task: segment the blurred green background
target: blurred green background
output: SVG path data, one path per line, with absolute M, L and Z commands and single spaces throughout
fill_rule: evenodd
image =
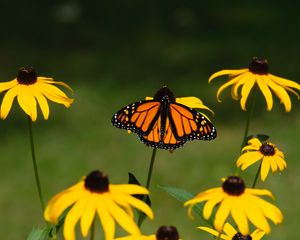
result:
M 224 92 L 221 104 L 216 101 L 216 91 L 225 78 L 214 81 L 210 86 L 207 82 L 209 75 L 218 70 L 226 68 L 238 69 L 247 66 L 254 55 L 269 59 L 271 73 L 299 82 L 300 71 L 299 64 L 300 43 L 298 8 L 289 2 L 261 1 L 242 2 L 214 1 L 210 4 L 203 1 L 139 1 L 135 0 L 121 1 L 6 1 L 1 2 L 0 81 L 6 81 L 14 79 L 19 67 L 29 65 L 35 67 L 39 75 L 53 77 L 57 80 L 64 81 L 73 87 L 75 102 L 69 110 L 52 103 L 49 121 L 44 121 L 40 115 L 34 126 L 37 159 L 45 199 L 50 199 L 53 195 L 75 183 L 84 175 L 95 169 L 99 169 L 109 174 L 111 183 L 123 183 L 128 181 L 127 173 L 132 172 L 144 184 L 152 150 L 142 144 L 134 134 L 128 135 L 123 131 L 112 127 L 110 120 L 112 115 L 123 106 L 152 95 L 163 85 L 167 85 L 179 96 L 197 96 L 216 112 L 212 119 L 218 131 L 218 138 L 211 142 L 191 142 L 171 154 L 167 151 L 158 151 L 153 176 L 151 196 L 156 217 L 154 221 L 147 220 L 141 228 L 145 234 L 153 233 L 161 225 L 176 225 L 183 239 L 212 239 L 209 235 L 194 228 L 204 223 L 199 217 L 191 221 L 181 204 L 158 188 L 157 185 L 179 187 L 195 193 L 213 187 L 220 186 L 220 178 L 232 174 L 235 169 L 235 161 L 238 155 L 247 114 L 240 109 L 239 103 L 231 99 L 229 90 Z M 1 165 L 0 188 L 0 233 L 4 239 L 25 239 L 33 226 L 44 226 L 36 191 L 30 154 L 27 122 L 24 114 L 16 103 L 8 118 L 0 123 L 0 159 Z M 271 139 L 286 155 L 288 167 L 283 173 L 270 176 L 265 183 L 259 182 L 258 187 L 270 189 L 276 197 L 276 205 L 281 208 L 285 216 L 284 223 L 272 228 L 272 233 L 265 239 L 293 239 L 299 235 L 300 196 L 299 129 L 299 103 L 294 96 L 292 113 L 285 113 L 277 98 L 272 112 L 266 112 L 265 103 L 260 95 L 249 133 L 267 133 Z M 257 165 L 244 174 L 246 182 L 250 185 L 256 171 Z M 102 239 L 99 227 L 96 239 Z

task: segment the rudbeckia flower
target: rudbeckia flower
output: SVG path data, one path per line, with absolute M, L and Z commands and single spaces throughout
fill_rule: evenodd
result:
M 44 116 L 44 119 L 48 119 L 49 113 L 49 108 L 48 104 L 47 99 L 57 103 L 62 104 L 66 107 L 70 107 L 73 102 L 73 99 L 67 97 L 67 95 L 54 85 L 59 85 L 65 87 L 71 91 L 73 90 L 66 84 L 67 83 L 54 81 L 52 78 L 38 77 L 34 69 L 30 67 L 23 67 L 19 69 L 17 77 L 13 80 L 8 82 L 4 82 L 0 83 L 0 93 L 6 91 L 1 105 L 0 114 L 1 118 L 5 119 L 9 113 L 13 102 L 16 96 L 20 106 L 24 111 L 31 119 L 32 121 L 36 121 L 37 117 L 37 102 Z
M 222 234 L 219 236 L 219 232 L 213 229 L 206 227 L 198 227 L 198 228 L 211 234 L 215 236 L 218 236 L 221 238 L 219 239 L 230 240 L 258 240 L 262 239 L 265 234 L 264 232 L 258 229 L 257 229 L 249 235 L 242 235 L 240 232 L 236 231 L 234 227 L 230 224 L 229 223 L 225 223 L 223 230 L 224 234 Z
M 271 229 L 267 220 L 268 218 L 276 224 L 281 223 L 283 219 L 283 216 L 280 210 L 275 206 L 264 200 L 259 197 L 265 195 L 274 198 L 270 191 L 263 189 L 258 189 L 246 188 L 243 180 L 236 176 L 230 176 L 223 182 L 222 187 L 214 188 L 208 190 L 200 193 L 192 199 L 185 202 L 184 206 L 189 206 L 188 213 L 192 218 L 192 208 L 195 204 L 206 201 L 203 210 L 203 217 L 208 220 L 210 217 L 215 206 L 219 203 L 219 206 L 214 218 L 214 226 L 217 231 L 221 232 L 226 221 L 230 214 L 238 226 L 240 234 L 249 235 L 249 229 L 248 220 L 254 224 L 257 228 L 262 230 L 267 233 L 269 233 Z
M 260 160 L 261 162 L 261 169 L 260 173 L 262 181 L 265 181 L 271 167 L 273 173 L 279 170 L 282 171 L 288 166 L 284 159 L 284 155 L 274 144 L 269 142 L 261 143 L 259 139 L 253 138 L 248 141 L 248 145 L 242 149 L 243 154 L 239 157 L 236 163 L 237 167 L 241 167 L 242 171 L 246 169 L 251 165 Z
M 220 103 L 221 101 L 219 97 L 222 91 L 226 88 L 232 85 L 231 94 L 233 99 L 238 100 L 240 97 L 240 102 L 242 110 L 246 110 L 246 102 L 250 92 L 253 87 L 257 84 L 263 95 L 266 101 L 268 111 L 272 110 L 273 102 L 272 91 L 280 100 L 283 104 L 287 113 L 291 111 L 291 101 L 288 92 L 295 94 L 299 98 L 298 92 L 300 89 L 300 85 L 294 81 L 288 80 L 284 78 L 273 75 L 269 73 L 268 61 L 265 59 L 254 57 L 248 68 L 245 68 L 237 70 L 222 70 L 217 72 L 210 76 L 208 82 L 210 82 L 215 78 L 224 75 L 229 75 L 229 81 L 220 87 L 217 92 L 217 98 Z M 239 96 L 238 91 L 241 86 L 241 97 Z
M 148 235 L 149 236 L 143 235 L 137 237 L 135 236 L 129 236 L 117 238 L 114 240 L 179 240 L 179 235 L 177 230 L 176 227 L 172 226 L 162 226 L 157 230 L 156 234 Z
M 82 235 L 86 237 L 96 214 L 99 216 L 104 232 L 106 240 L 110 240 L 114 239 L 115 231 L 115 221 L 126 231 L 133 236 L 140 236 L 140 231 L 133 218 L 133 212 L 132 207 L 134 207 L 145 213 L 150 219 L 153 219 L 153 213 L 150 207 L 142 201 L 130 195 L 141 194 L 148 194 L 148 190 L 145 188 L 138 185 L 130 184 L 120 184 L 118 185 L 110 184 L 107 176 L 98 171 L 94 171 L 78 183 L 53 197 L 49 202 L 44 212 L 44 218 L 51 223 L 57 224 L 59 217 L 66 209 L 70 207 L 70 209 L 65 218 L 63 234 L 66 240 L 75 240 L 75 226 L 80 219 L 80 224 Z

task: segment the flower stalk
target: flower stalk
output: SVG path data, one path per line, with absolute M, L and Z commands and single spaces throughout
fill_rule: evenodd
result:
M 151 180 L 153 169 L 154 164 L 157 150 L 156 148 L 153 148 L 152 154 L 149 167 L 148 172 L 146 185 L 145 187 L 149 190 L 150 190 L 150 186 Z M 138 222 L 138 226 L 140 227 L 142 223 L 142 213 L 143 212 L 139 211 Z M 143 199 L 143 201 L 145 201 L 147 197 L 148 196 L 144 196 Z
M 30 143 L 32 158 L 33 168 L 34 170 L 35 180 L 38 192 L 39 199 L 42 210 L 43 212 L 45 207 L 43 198 L 39 175 L 37 165 L 35 151 L 33 136 L 32 123 L 32 121 L 29 115 L 28 117 L 28 125 L 29 133 Z

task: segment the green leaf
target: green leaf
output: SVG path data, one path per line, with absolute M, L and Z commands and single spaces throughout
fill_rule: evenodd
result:
M 246 144 L 250 139 L 255 138 L 257 138 L 262 142 L 268 141 L 267 140 L 271 137 L 265 134 L 254 134 L 252 135 L 247 136 L 246 140 Z
M 64 214 L 61 214 L 58 220 L 58 222 L 55 226 L 55 230 L 56 234 L 58 233 L 60 229 L 63 225 L 65 221 L 66 216 L 70 210 L 71 208 L 72 207 L 68 207 L 63 213 Z
M 160 186 L 158 187 L 162 189 L 166 192 L 173 197 L 179 201 L 183 203 L 195 197 L 196 194 L 191 193 L 183 189 L 176 188 L 170 187 L 166 187 Z M 204 219 L 203 214 L 203 210 L 204 204 L 202 203 L 197 203 L 199 204 L 195 204 L 193 208 L 193 212 L 198 215 L 206 222 L 213 226 L 213 221 L 215 213 L 213 212 L 209 219 L 208 220 Z
M 50 231 L 51 233 L 51 228 L 47 227 L 43 228 L 33 228 L 28 237 L 27 236 L 27 240 L 47 240 L 49 239 Z
M 148 205 L 151 206 L 151 201 L 149 196 L 148 195 L 136 194 L 135 195 L 131 195 L 139 199 L 144 202 Z M 131 184 L 141 185 L 139 181 L 137 179 L 133 174 L 129 172 L 129 174 L 128 172 L 129 179 L 128 183 Z M 139 219 L 140 223 L 140 224 L 145 220 L 146 216 L 143 212 L 139 211 L 136 212 L 138 212 L 138 216 L 141 215 L 140 220 Z

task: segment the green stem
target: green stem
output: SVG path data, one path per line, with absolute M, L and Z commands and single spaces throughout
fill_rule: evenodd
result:
M 244 132 L 243 140 L 241 145 L 240 150 L 246 145 L 247 141 L 248 134 L 250 126 L 250 124 L 254 110 L 258 91 L 257 88 L 258 87 L 254 87 L 252 94 L 252 99 L 249 111 L 248 112 L 247 121 L 246 119 L 246 124 Z
M 91 226 L 90 239 L 90 240 L 94 240 L 95 234 L 95 216 Z
M 36 159 L 35 152 L 33 136 L 32 125 L 32 121 L 30 117 L 28 115 L 28 124 L 29 132 L 30 142 L 32 157 L 33 166 L 34 170 L 35 179 L 37 187 L 38 193 L 39 198 L 42 210 L 43 212 L 44 210 L 44 203 L 42 194 L 40 181 L 38 171 Z
M 146 183 L 146 187 L 149 191 L 150 188 L 150 185 L 152 174 L 154 164 L 155 160 L 156 154 L 157 149 L 155 147 L 152 152 L 151 160 L 150 163 L 148 171 L 147 181 Z
M 148 171 L 146 186 L 145 186 L 149 191 L 150 187 L 151 180 L 153 168 L 155 160 L 156 154 L 157 149 L 155 147 L 152 152 L 151 160 L 150 163 Z M 143 212 L 139 211 L 138 222 L 138 226 L 140 227 L 142 223 L 142 213 Z M 143 198 L 143 201 L 145 201 L 147 197 L 146 194 Z
M 252 187 L 253 188 L 255 188 L 258 178 L 261 168 L 262 162 L 261 162 L 258 169 L 253 182 Z

